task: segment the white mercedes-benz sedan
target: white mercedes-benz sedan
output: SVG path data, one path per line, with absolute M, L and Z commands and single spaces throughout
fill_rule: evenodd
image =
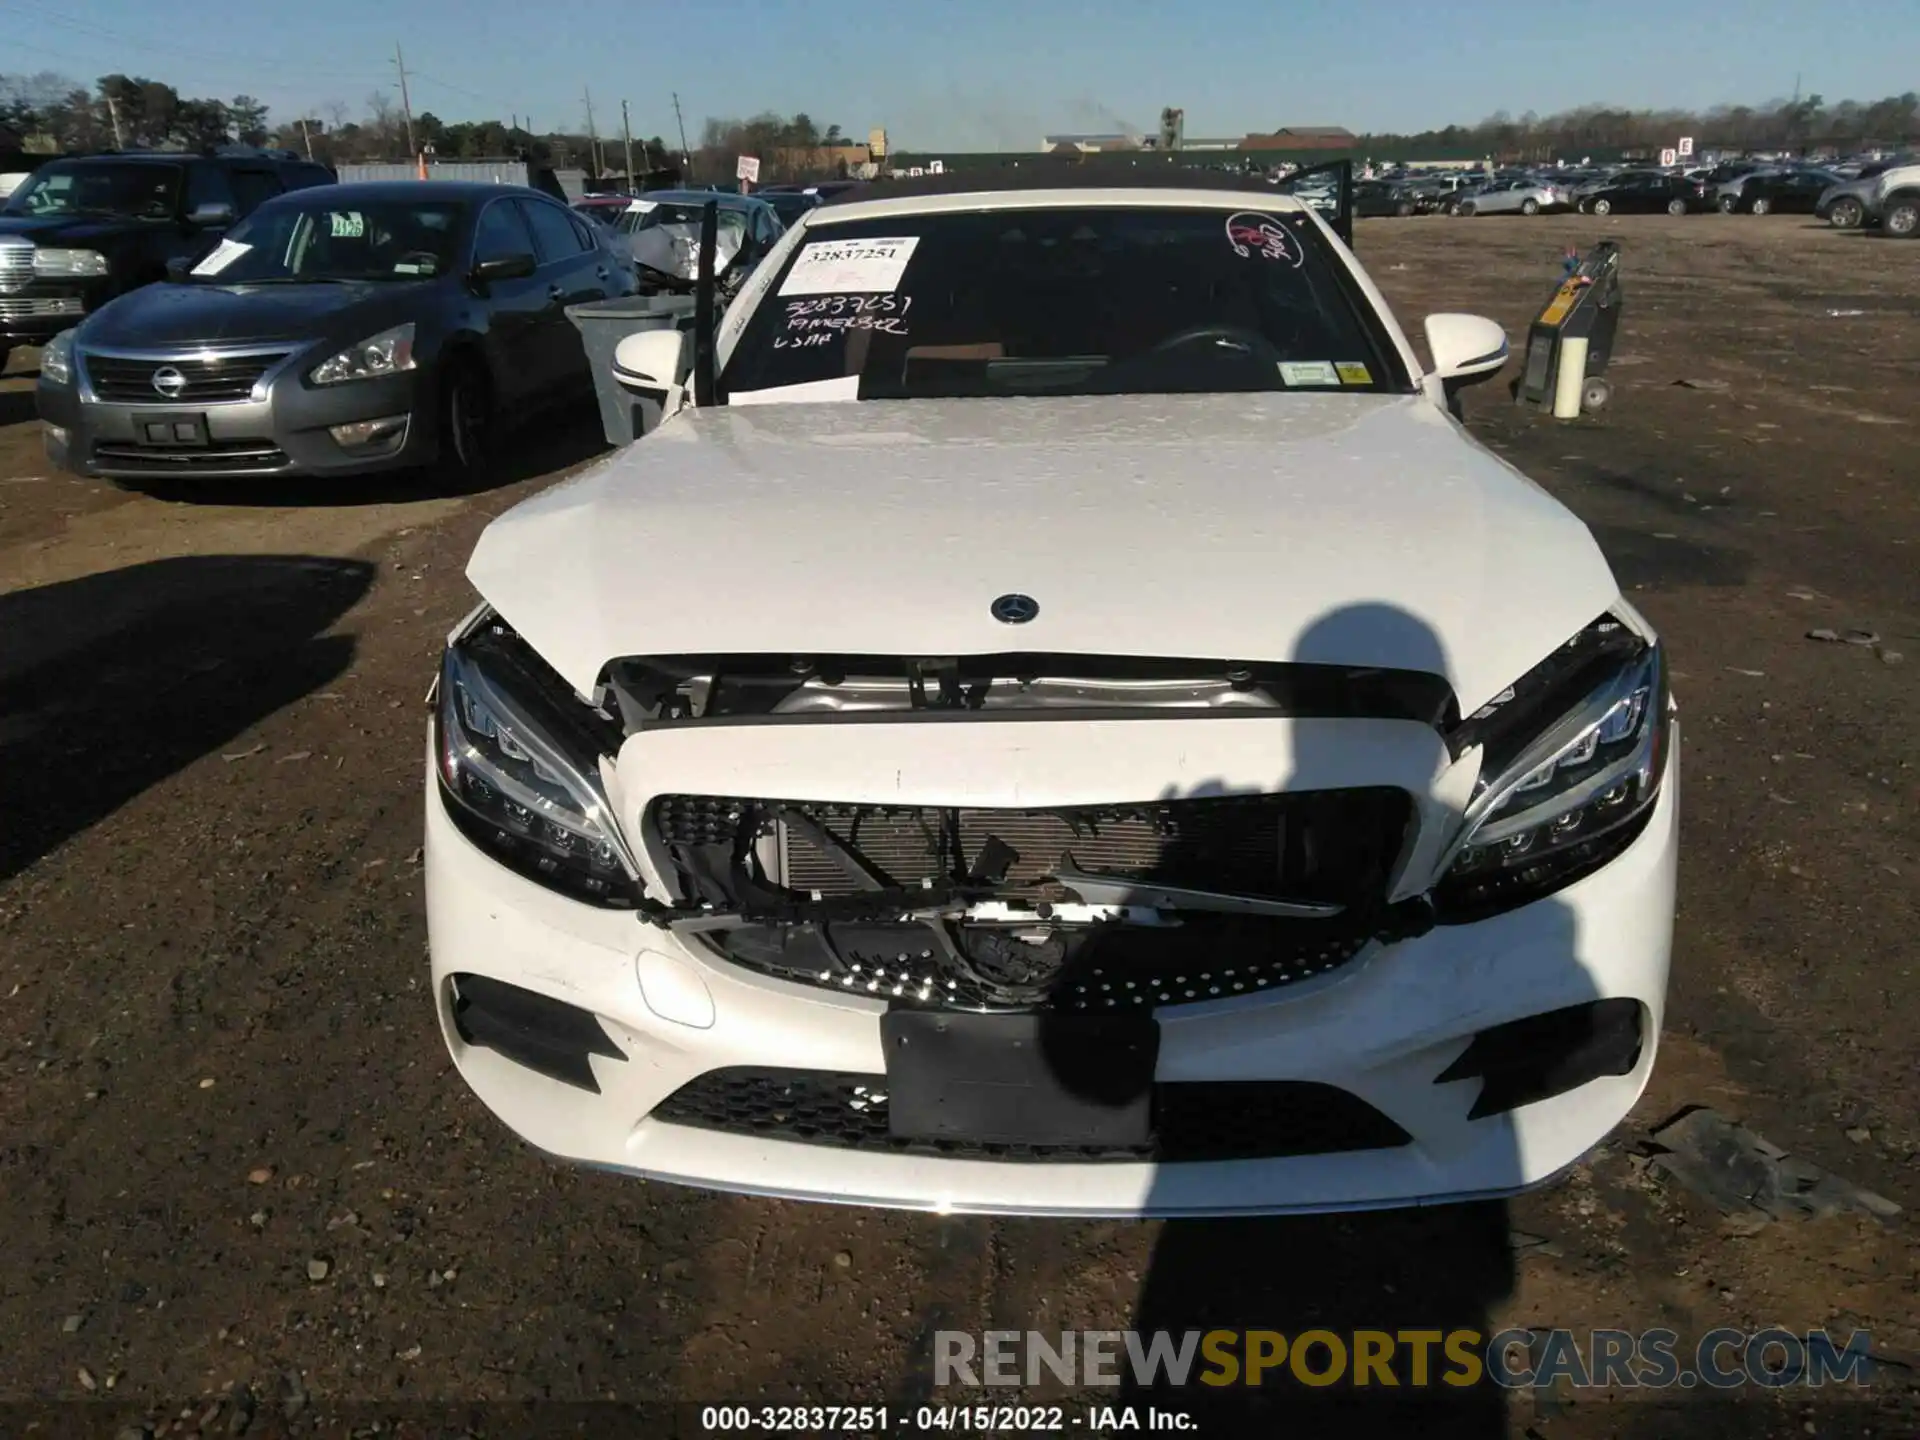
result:
M 1353 254 L 1309 207 L 1233 183 L 960 192 L 948 181 L 812 210 L 753 271 L 707 350 L 671 331 L 630 337 L 618 361 L 663 416 L 638 442 L 494 521 L 467 569 L 483 602 L 451 637 L 431 700 L 425 851 L 433 997 L 446 1044 L 465 1082 L 506 1125 L 540 1149 L 598 1168 L 734 1191 L 940 1211 L 1105 1216 L 1246 1214 L 1392 1206 L 1512 1193 L 1556 1176 L 1602 1140 L 1635 1103 L 1653 1067 L 1669 973 L 1678 826 L 1678 735 L 1662 648 L 1577 518 L 1462 430 L 1452 392 L 1505 364 L 1505 334 L 1471 315 L 1429 316 L 1424 364 Z

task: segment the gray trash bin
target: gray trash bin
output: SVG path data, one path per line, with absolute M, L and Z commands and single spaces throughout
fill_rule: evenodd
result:
M 651 329 L 673 326 L 685 330 L 693 325 L 695 302 L 692 296 L 660 295 L 610 298 L 566 307 L 566 315 L 579 331 L 592 375 L 607 442 L 617 447 L 633 442 L 639 432 L 639 402 L 622 390 L 612 376 L 615 349 L 627 336 Z

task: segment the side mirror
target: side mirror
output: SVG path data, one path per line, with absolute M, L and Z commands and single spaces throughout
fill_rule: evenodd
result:
M 633 333 L 617 343 L 612 363 L 613 377 L 620 389 L 640 405 L 641 414 L 635 428 L 636 435 L 644 435 L 686 405 L 687 333 L 676 326 Z
M 194 262 L 186 257 L 174 256 L 165 261 L 165 278 L 171 283 L 184 283 L 188 278 Z
M 537 261 L 531 253 L 519 253 L 476 263 L 471 272 L 471 279 L 477 283 L 523 279 L 533 276 L 537 269 Z
M 235 207 L 229 202 L 205 202 L 196 206 L 186 217 L 186 224 L 198 228 L 213 228 L 231 225 L 237 217 Z
M 1424 328 L 1433 364 L 1433 375 L 1450 390 L 1491 378 L 1501 370 L 1509 356 L 1508 340 L 1504 329 L 1492 320 L 1468 314 L 1440 313 L 1426 317 Z

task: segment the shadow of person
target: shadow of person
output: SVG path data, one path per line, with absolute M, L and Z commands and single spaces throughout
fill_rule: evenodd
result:
M 1249 999 L 1160 1011 L 1159 1097 L 1174 1083 L 1224 1079 L 1311 1082 L 1323 1090 L 1273 1089 L 1274 1102 L 1298 1116 L 1259 1127 L 1260 1158 L 1201 1165 L 1161 1164 L 1146 1204 L 1168 1218 L 1156 1239 L 1131 1326 L 1149 1342 L 1154 1332 L 1210 1337 L 1234 1365 L 1212 1364 L 1204 1344 L 1185 1384 L 1127 1374 L 1126 1400 L 1190 1413 L 1202 1434 L 1333 1434 L 1332 1424 L 1420 1423 L 1424 1436 L 1505 1435 L 1506 1393 L 1452 1354 L 1448 1341 L 1469 1356 L 1486 1341 L 1516 1280 L 1505 1203 L 1496 1197 L 1428 1204 L 1452 1196 L 1503 1196 L 1534 1179 L 1512 1114 L 1467 1118 L 1479 1095 L 1497 1103 L 1491 1078 L 1451 1078 L 1475 1032 L 1509 1019 L 1593 998 L 1571 911 L 1550 897 L 1527 906 L 1524 924 L 1502 918 L 1471 929 L 1440 924 L 1428 934 L 1362 949 L 1354 960 Z M 1366 603 L 1328 613 L 1304 634 L 1292 659 L 1302 664 L 1449 675 L 1443 643 L 1425 622 L 1391 605 Z M 1356 757 L 1360 716 L 1295 721 L 1286 788 L 1317 791 L 1369 784 Z M 1425 725 L 1396 727 L 1391 745 L 1432 746 Z M 1379 1118 L 1405 1132 L 1405 1143 L 1382 1143 Z M 1361 1342 L 1386 1366 L 1356 1363 Z M 1275 949 L 1292 943 L 1281 927 Z
M 363 561 L 299 556 L 214 556 L 165 559 L 0 595 L 0 816 L 0 880 L 4 880 L 166 777 L 346 671 L 354 652 L 352 637 L 326 633 L 369 590 L 374 567 Z

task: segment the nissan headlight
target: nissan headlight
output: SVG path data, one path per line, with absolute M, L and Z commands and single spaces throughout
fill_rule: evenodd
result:
M 1638 834 L 1656 801 L 1665 767 L 1671 708 L 1663 650 L 1611 614 L 1596 621 L 1461 725 L 1456 741 L 1483 747 L 1481 771 L 1451 858 L 1435 896 L 1442 920 L 1472 918 L 1530 902 L 1561 888 L 1613 859 Z
M 414 348 L 415 325 L 410 322 L 378 333 L 337 353 L 313 369 L 308 377 L 312 384 L 323 386 L 390 375 L 415 369 Z
M 39 365 L 41 379 L 51 384 L 66 385 L 71 383 L 73 370 L 73 330 L 66 330 L 61 332 L 48 341 L 41 351 Z
M 618 826 L 599 774 L 600 757 L 617 749 L 622 734 L 616 722 L 585 705 L 498 617 L 489 617 L 446 651 L 434 697 L 434 751 L 441 793 L 450 815 L 469 840 L 506 866 L 531 879 L 588 902 L 615 908 L 631 908 L 637 894 L 637 864 Z
M 109 272 L 108 260 L 102 253 L 88 249 L 44 247 L 34 250 L 33 263 L 34 274 L 43 277 L 78 278 L 106 276 Z

